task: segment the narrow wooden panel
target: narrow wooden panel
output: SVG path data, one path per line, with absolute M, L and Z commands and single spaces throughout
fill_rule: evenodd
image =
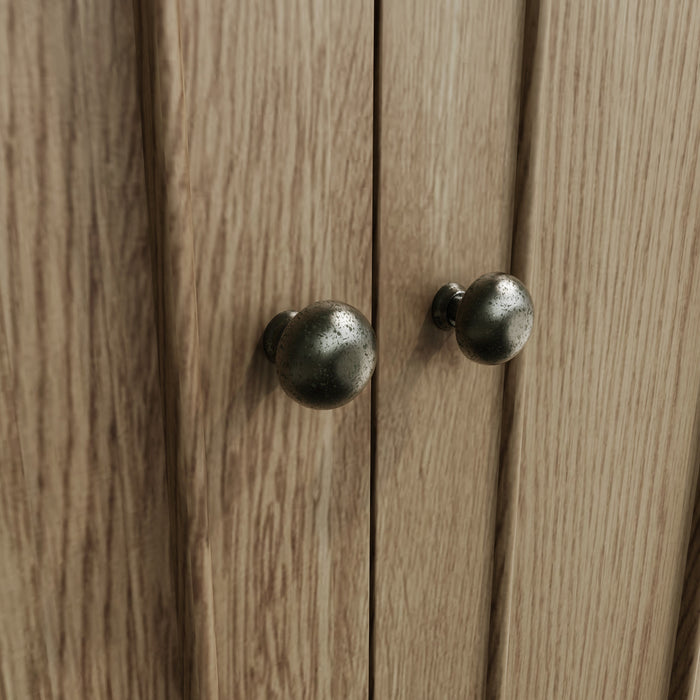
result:
M 376 698 L 438 698 L 477 697 L 484 694 L 503 369 L 473 364 L 459 353 L 454 336 L 435 329 L 428 315 L 432 297 L 441 284 L 452 281 L 468 284 L 480 274 L 509 269 L 522 19 L 521 3 L 464 2 L 432 3 L 383 0 L 381 24 L 381 92 L 377 326 L 381 356 L 376 377 L 376 506 L 374 681 Z
M 320 413 L 295 405 L 278 387 L 273 367 L 264 358 L 258 343 L 268 319 L 283 308 L 300 308 L 319 298 L 335 298 L 352 304 L 369 315 L 371 307 L 371 203 L 373 3 L 318 0 L 202 3 L 184 0 L 180 10 L 197 274 L 197 305 L 202 381 L 202 415 L 206 448 L 219 689 L 221 698 L 353 698 L 366 696 L 368 677 L 368 623 L 370 391 L 343 408 Z
M 133 4 L 139 69 L 146 185 L 150 217 L 150 236 L 161 390 L 163 409 L 173 568 L 183 695 L 194 700 L 218 700 L 218 677 L 214 623 L 214 604 L 208 514 L 208 472 L 204 435 L 192 211 L 186 111 L 180 43 L 180 17 L 177 4 L 159 0 L 147 0 Z
M 509 447 L 503 468 L 512 526 L 504 529 L 508 581 L 495 601 L 499 626 L 492 664 L 499 669 L 488 694 L 502 697 L 659 698 L 668 691 L 698 464 L 693 426 L 700 387 L 697 347 L 700 342 L 700 103 L 698 91 L 700 8 L 696 3 L 581 3 L 544 0 L 533 4 L 534 41 L 521 164 L 520 203 L 514 269 L 529 284 L 537 311 L 536 329 L 522 360 L 511 371 L 506 396 L 515 411 L 509 427 L 520 439 L 517 445 L 505 434 Z
M 131 6 L 102 0 L 95 2 L 1 3 L 0 8 L 0 164 L 0 417 L 2 441 L 2 521 L 0 593 L 1 695 L 5 698 L 178 698 L 175 611 L 170 574 L 169 523 L 164 476 L 163 425 L 159 392 L 151 272 Z

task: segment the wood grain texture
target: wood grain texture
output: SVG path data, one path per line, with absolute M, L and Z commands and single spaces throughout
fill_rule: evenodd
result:
M 537 313 L 534 334 L 521 360 L 510 370 L 505 394 L 512 418 L 505 423 L 502 492 L 511 509 L 509 526 L 499 528 L 507 582 L 496 589 L 492 652 L 489 696 L 530 698 L 661 697 L 668 691 L 698 464 L 693 426 L 700 384 L 697 348 L 700 337 L 700 160 L 700 103 L 698 95 L 700 8 L 696 3 L 583 3 L 542 1 L 531 7 L 535 33 L 519 162 L 518 213 L 513 269 L 530 287 Z
M 135 33 L 139 50 L 140 84 L 146 183 L 150 216 L 150 235 L 166 455 L 175 587 L 184 697 L 215 700 L 219 695 L 214 615 L 212 570 L 209 537 L 208 499 L 209 474 L 204 436 L 204 412 L 202 402 L 197 295 L 195 279 L 195 246 L 192 213 L 186 106 L 180 42 L 180 17 L 178 3 L 156 1 L 134 1 Z
M 264 357 L 258 344 L 267 320 L 284 308 L 300 308 L 317 299 L 336 298 L 371 313 L 372 2 L 278 0 L 268 3 L 183 0 L 180 10 L 197 277 L 197 308 L 202 379 L 202 416 L 209 480 L 209 514 L 219 686 L 221 698 L 353 698 L 366 696 L 368 683 L 370 391 L 342 409 L 317 413 L 296 405 L 279 388 L 273 368 Z
M 518 110 L 522 11 L 518 2 L 423 3 L 383 0 L 381 24 L 380 164 L 376 314 L 380 359 L 376 375 L 376 502 L 374 694 L 377 698 L 481 697 L 485 684 L 503 369 L 474 365 L 459 353 L 454 336 L 437 330 L 428 316 L 432 298 L 440 285 L 453 280 L 467 285 L 482 273 L 509 269 Z
M 0 637 L 0 698 L 12 698 L 20 694 L 40 698 L 49 696 L 51 686 L 48 671 L 48 653 L 42 631 L 41 594 L 39 583 L 35 527 L 32 515 L 32 505 L 23 463 L 17 420 L 13 378 L 7 347 L 7 337 L 4 326 L 4 318 L 0 315 L 0 401 L 4 414 L 0 427 L 0 452 L 3 456 L 0 486 L 0 515 L 2 522 L 0 533 L 0 551 L 4 560 L 0 581 L 3 600 L 1 619 L 4 633 Z
M 131 7 L 107 0 L 96 2 L 0 3 L 0 137 L 3 151 L 0 172 L 0 409 L 2 518 L 0 594 L 0 696 L 4 698 L 173 698 L 179 696 L 174 595 L 170 577 L 169 518 L 165 485 L 163 427 L 158 376 L 152 285 Z

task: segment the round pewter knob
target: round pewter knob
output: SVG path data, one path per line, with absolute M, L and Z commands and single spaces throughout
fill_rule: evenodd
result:
M 520 280 L 504 273 L 492 273 L 481 276 L 466 289 L 457 283 L 447 283 L 435 295 L 432 306 L 432 317 L 436 325 L 443 330 L 455 328 L 458 345 L 465 356 L 479 363 L 496 365 L 509 361 L 520 352 L 530 336 L 534 320 L 533 302 L 528 291 Z
M 302 405 L 318 409 L 329 409 L 341 406 L 359 394 L 370 380 L 376 364 L 376 340 L 371 324 L 355 307 L 335 301 L 317 301 L 299 312 L 285 311 L 276 315 L 266 327 L 263 337 L 263 348 L 267 357 L 276 365 L 279 381 L 285 392 Z

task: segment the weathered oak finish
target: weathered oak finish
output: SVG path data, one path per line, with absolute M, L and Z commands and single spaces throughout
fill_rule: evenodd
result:
M 369 390 L 341 409 L 320 413 L 298 406 L 284 394 L 258 343 L 268 319 L 284 308 L 302 308 L 316 299 L 336 298 L 371 314 L 371 205 L 373 4 L 369 2 L 278 0 L 270 3 L 185 0 L 179 4 L 197 275 L 197 309 L 202 379 L 202 410 L 209 488 L 208 506 L 213 576 L 217 664 L 220 698 L 358 698 L 366 696 L 368 682 L 370 405 Z
M 533 41 L 520 160 L 519 205 L 513 271 L 527 282 L 539 313 L 528 350 L 508 374 L 506 425 L 502 496 L 510 506 L 499 527 L 506 578 L 496 589 L 489 695 L 505 698 L 663 697 L 668 690 L 698 464 L 694 424 L 700 379 L 697 351 L 700 340 L 700 104 L 698 89 L 700 7 L 695 3 L 604 3 L 546 0 L 533 4 Z
M 376 147 L 379 182 L 374 270 L 380 361 L 375 385 L 374 630 L 370 640 L 370 393 L 331 413 L 302 409 L 284 395 L 258 345 L 265 324 L 276 311 L 334 297 L 370 313 L 374 4 L 322 0 L 77 2 L 0 2 L 0 698 L 363 698 L 373 682 L 374 698 L 700 697 L 700 494 L 698 490 L 700 366 L 700 102 L 698 95 L 700 8 L 697 4 L 550 0 L 446 3 L 382 0 Z M 523 355 L 504 371 L 469 363 L 428 318 L 432 295 L 442 283 L 508 268 L 527 282 L 536 306 L 535 332 Z
M 148 197 L 153 288 L 164 427 L 174 587 L 182 674 L 182 694 L 193 700 L 218 700 L 218 679 L 214 621 L 213 587 L 208 515 L 208 466 L 204 438 L 200 356 L 189 158 L 187 138 L 187 118 L 180 47 L 180 17 L 177 3 L 158 0 L 134 1 L 134 25 L 138 56 L 145 170 L 145 187 Z
M 470 282 L 485 271 L 508 270 L 511 241 L 521 36 L 521 3 L 513 2 L 426 3 L 383 0 L 381 26 L 380 160 L 376 315 L 380 358 L 376 375 L 376 509 L 374 678 L 375 698 L 417 698 L 480 697 L 485 683 L 503 370 L 470 363 L 459 351 L 454 336 L 435 329 L 428 313 L 434 293 L 446 281 Z
M 95 2 L 0 3 L 0 315 L 0 467 L 2 572 L 0 576 L 0 697 L 11 700 L 29 698 L 178 698 L 180 691 L 174 597 L 170 574 L 169 523 L 146 198 L 131 5 L 102 0 Z

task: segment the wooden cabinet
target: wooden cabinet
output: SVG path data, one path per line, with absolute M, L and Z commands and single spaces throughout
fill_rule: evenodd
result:
M 310 0 L 78 3 L 0 3 L 0 222 L 0 698 L 660 698 L 698 698 L 700 595 L 699 414 L 700 262 L 700 102 L 698 95 L 700 8 L 689 2 L 427 2 Z M 264 325 L 277 312 L 323 298 L 340 299 L 371 315 L 378 339 L 378 365 L 371 389 L 341 409 L 319 413 L 296 405 L 280 389 L 259 344 Z M 429 318 L 431 297 L 444 281 L 466 282 L 492 270 L 510 270 L 528 285 L 536 305 L 536 330 L 522 355 L 504 368 L 471 364 Z

